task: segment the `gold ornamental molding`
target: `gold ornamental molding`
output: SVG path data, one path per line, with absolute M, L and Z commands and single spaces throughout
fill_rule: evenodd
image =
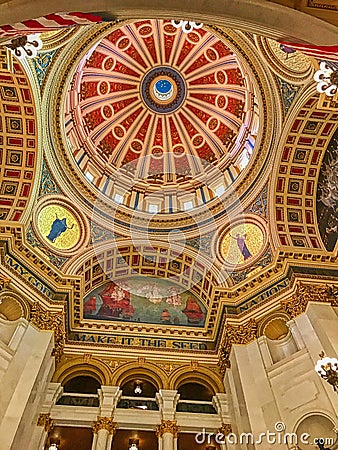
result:
M 44 427 L 45 432 L 48 433 L 54 428 L 54 420 L 50 417 L 50 413 L 41 413 L 38 418 L 37 425 L 37 426 L 41 426 Z
M 338 285 L 328 285 L 330 284 L 321 285 L 305 284 L 298 282 L 296 286 L 296 291 L 289 299 L 281 301 L 281 306 L 291 318 L 294 318 L 305 312 L 308 302 L 311 301 L 329 303 L 333 306 L 338 306 Z
M 50 331 L 54 331 L 54 343 L 53 356 L 55 356 L 56 362 L 59 362 L 63 353 L 63 349 L 65 344 L 65 337 L 64 316 L 64 312 L 53 313 L 45 309 L 36 301 L 31 308 L 31 314 L 30 321 L 32 325 L 34 325 L 41 330 Z
M 0 276 L 0 292 L 6 288 L 9 284 L 11 280 L 3 275 L 1 273 Z
M 162 437 L 165 433 L 169 433 L 173 435 L 174 438 L 177 438 L 180 430 L 180 428 L 177 424 L 177 420 L 165 420 L 161 419 L 161 424 L 156 426 L 156 436 L 158 437 Z
M 231 433 L 232 433 L 232 428 L 231 424 L 227 423 L 223 423 L 222 422 L 221 427 L 218 428 L 218 433 L 223 435 L 225 437 Z
M 230 368 L 230 362 L 229 358 L 231 349 L 233 344 L 247 344 L 253 341 L 257 338 L 257 324 L 255 319 L 251 319 L 242 325 L 236 326 L 226 322 L 224 336 L 222 343 L 220 347 L 219 358 L 218 364 L 221 372 L 223 376 L 227 368 Z
M 117 423 L 113 421 L 113 417 L 109 417 L 97 416 L 97 420 L 94 423 L 92 427 L 94 434 L 96 434 L 101 430 L 105 430 L 109 432 L 109 434 L 113 435 L 116 433 L 117 427 Z

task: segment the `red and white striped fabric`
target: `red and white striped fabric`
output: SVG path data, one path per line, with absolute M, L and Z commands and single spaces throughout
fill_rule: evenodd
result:
M 35 19 L 25 21 L 11 25 L 6 25 L 0 26 L 0 38 L 6 38 L 4 37 L 12 38 L 19 35 L 25 35 L 57 30 L 64 27 L 80 25 L 89 25 L 94 23 L 98 23 L 104 21 L 101 16 L 88 13 L 74 12 L 70 12 L 66 13 L 57 13 L 51 14 Z
M 321 60 L 330 61 L 334 61 L 338 62 L 338 46 L 317 46 L 305 44 L 294 43 L 284 42 L 279 42 L 283 45 L 292 49 L 297 50 L 307 55 L 315 58 Z

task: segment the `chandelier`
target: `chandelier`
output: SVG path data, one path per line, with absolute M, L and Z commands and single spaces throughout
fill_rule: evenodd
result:
M 38 51 L 42 48 L 43 44 L 38 34 L 33 34 L 29 35 L 23 35 L 11 40 L 11 43 L 6 45 L 9 48 L 13 55 L 20 59 L 22 59 L 26 57 L 33 58 L 37 55 Z
M 320 376 L 330 384 L 333 388 L 335 392 L 338 392 L 338 359 L 334 358 L 325 357 L 324 352 L 320 352 L 319 357 L 322 358 L 316 362 L 315 370 L 319 376 Z
M 326 62 L 322 61 L 320 64 L 320 69 L 314 73 L 314 79 L 317 83 L 317 91 L 320 93 L 325 93 L 327 96 L 332 97 L 338 92 L 338 69 L 329 66 Z
M 178 20 L 172 20 L 171 22 L 174 27 L 178 29 L 179 28 L 181 27 L 183 32 L 185 33 L 189 33 L 195 29 L 198 29 L 203 27 L 203 23 L 197 23 L 193 21 L 188 21 L 182 20 L 176 21 Z

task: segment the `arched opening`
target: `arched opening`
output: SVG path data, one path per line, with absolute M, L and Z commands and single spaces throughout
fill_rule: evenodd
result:
M 100 384 L 97 380 L 90 376 L 78 376 L 71 379 L 65 383 L 63 387 L 65 393 L 71 393 L 92 394 L 97 394 L 97 390 L 100 388 Z
M 200 383 L 193 382 L 185 383 L 178 388 L 178 392 L 181 400 L 190 400 L 207 401 L 211 401 L 214 394 L 210 387 L 205 386 Z
M 135 376 L 126 380 L 121 386 L 122 394 L 121 400 L 118 404 L 117 408 L 130 409 L 157 410 L 159 409 L 156 400 L 156 394 L 158 390 L 154 383 L 144 377 L 139 377 Z
M 187 382 L 178 387 L 178 393 L 180 394 L 180 398 L 177 407 L 177 412 L 191 412 L 198 413 L 215 414 L 216 412 L 212 402 L 213 397 L 214 393 L 210 387 L 201 383 L 195 382 Z
M 94 378 L 90 376 L 77 376 L 72 378 L 65 382 L 63 386 L 63 395 L 58 399 L 57 404 L 61 405 L 76 406 L 91 406 L 99 406 L 98 390 L 101 386 L 99 382 Z

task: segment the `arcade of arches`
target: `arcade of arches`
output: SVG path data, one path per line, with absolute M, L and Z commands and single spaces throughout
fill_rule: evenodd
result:
M 271 11 L 258 17 L 249 9 L 241 14 L 233 7 L 216 15 L 211 1 L 209 16 L 196 1 L 196 18 L 206 22 L 187 33 L 171 22 L 176 2 L 168 2 L 169 10 L 148 11 L 130 2 L 109 11 L 114 21 L 41 33 L 43 46 L 35 58 L 17 59 L 4 47 L 0 47 L 0 374 L 0 450 L 41 449 L 121 450 L 258 449 L 257 437 L 270 430 L 280 439 L 261 448 L 292 449 L 316 449 L 315 438 L 326 438 L 330 449 L 337 448 L 338 401 L 332 387 L 317 375 L 313 369 L 321 351 L 332 357 L 338 356 L 338 273 L 337 269 L 338 205 L 338 98 L 318 94 L 312 77 L 320 65 L 315 59 L 279 44 L 278 39 L 333 45 L 337 30 L 337 3 L 331 0 L 311 1 L 300 4 L 300 12 L 270 1 Z M 33 18 L 13 0 L 1 4 L 2 24 Z M 33 2 L 31 13 L 36 18 L 53 12 L 51 2 Z M 311 41 L 305 22 L 323 33 Z M 299 29 L 289 30 L 284 17 L 299 21 Z M 285 433 L 293 433 L 298 442 L 286 442 Z M 273 11 L 285 13 L 277 26 Z M 240 440 L 241 433 L 252 433 L 253 440 Z M 304 432 L 310 435 L 308 442 L 299 441 Z

